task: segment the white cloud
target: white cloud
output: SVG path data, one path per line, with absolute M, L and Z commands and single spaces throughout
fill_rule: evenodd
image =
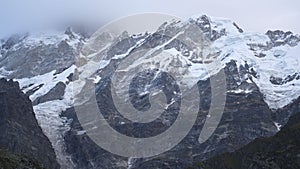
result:
M 300 11 L 298 8 L 300 5 L 300 0 L 294 0 L 287 1 L 279 0 L 253 0 L 249 1 L 231 0 L 224 1 L 218 0 L 207 0 L 203 1 L 199 0 L 141 0 L 92 0 L 28 0 L 24 1 L 16 0 L 0 0 L 0 36 L 27 30 L 34 29 L 51 28 L 63 23 L 68 24 L 72 22 L 80 22 L 86 24 L 96 23 L 95 24 L 110 22 L 109 21 L 128 15 L 147 12 L 160 12 L 186 18 L 194 14 L 203 13 L 214 16 L 230 18 L 238 23 L 244 29 L 250 31 L 257 31 L 264 32 L 269 29 L 276 29 L 291 30 L 298 33 L 300 32 L 300 23 L 298 22 L 300 15 Z

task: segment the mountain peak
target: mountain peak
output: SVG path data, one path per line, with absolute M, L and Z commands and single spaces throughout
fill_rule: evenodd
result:
M 280 46 L 286 44 L 287 44 L 292 47 L 296 46 L 300 41 L 300 37 L 299 35 L 295 35 L 290 31 L 286 31 L 286 32 L 281 30 L 277 30 L 271 31 L 273 30 L 268 30 L 266 33 L 266 34 L 270 39 L 272 43 L 276 46 Z
M 243 32 L 243 31 L 236 23 L 229 19 L 225 18 L 215 17 L 211 17 L 207 15 L 195 15 L 191 17 L 190 16 L 189 22 L 194 23 L 199 26 L 201 30 L 209 36 L 211 40 L 215 40 L 225 35 L 235 35 Z

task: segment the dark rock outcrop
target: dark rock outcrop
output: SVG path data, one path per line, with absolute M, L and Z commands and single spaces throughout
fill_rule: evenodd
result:
M 300 41 L 300 37 L 296 35 L 293 35 L 293 33 L 289 31 L 286 32 L 279 30 L 272 31 L 270 30 L 268 31 L 267 31 L 266 35 L 270 38 L 271 42 L 274 46 L 278 46 L 282 45 L 287 44 L 290 46 L 296 46 Z
M 26 45 L 26 37 L 22 39 L 20 39 L 16 42 L 15 41 L 8 43 L 8 41 L 5 43 L 2 52 L 2 56 L 0 60 L 0 67 L 4 67 L 8 71 L 13 71 L 7 78 L 15 79 L 16 78 L 32 77 L 34 76 L 44 74 L 56 70 L 56 73 L 60 73 L 66 68 L 70 67 L 75 61 L 75 56 L 77 56 L 80 47 L 78 47 L 78 50 L 69 45 L 67 40 L 60 41 L 55 44 L 45 44 L 41 42 L 41 44 L 33 45 Z M 19 69 L 20 66 L 23 69 Z
M 71 156 L 75 169 L 108 168 L 182 168 L 189 166 L 195 162 L 199 162 L 205 160 L 221 153 L 236 151 L 258 137 L 273 136 L 277 131 L 274 121 L 284 125 L 290 116 L 300 110 L 299 104 L 300 98 L 289 105 L 276 111 L 269 108 L 265 101 L 263 93 L 256 85 L 253 79 L 259 77 L 261 72 L 252 65 L 243 64 L 238 60 L 234 61 L 234 56 L 232 61 L 227 63 L 225 68 L 227 84 L 227 100 L 223 117 L 214 134 L 203 144 L 198 143 L 198 138 L 207 116 L 211 101 L 211 85 L 209 79 L 197 82 L 201 97 L 199 113 L 194 126 L 185 139 L 175 147 L 169 151 L 154 157 L 142 159 L 125 158 L 109 153 L 94 143 L 88 136 L 79 123 L 74 109 L 68 105 L 50 115 L 46 112 L 42 116 L 46 121 L 55 117 L 68 107 L 62 116 L 63 122 L 55 126 L 52 122 L 44 124 L 40 122 L 47 131 L 60 131 L 48 136 L 54 146 L 58 143 L 65 143 L 55 152 L 62 153 L 60 157 Z M 201 48 L 205 49 L 208 44 L 206 40 L 212 41 L 221 40 L 232 33 L 236 35 L 244 31 L 233 22 L 227 21 L 237 32 L 227 30 L 226 26 L 217 24 L 207 16 L 203 16 L 189 20 L 194 26 L 183 26 L 177 22 L 163 24 L 156 33 L 150 34 L 146 33 L 131 37 L 126 31 L 118 37 L 114 37 L 107 34 L 103 34 L 105 41 L 113 37 L 112 44 L 104 50 L 105 60 L 109 60 L 109 64 L 95 74 L 101 78 L 96 85 L 96 93 L 99 107 L 109 123 L 114 129 L 123 134 L 135 137 L 146 137 L 156 135 L 166 130 L 173 123 L 177 116 L 176 105 L 180 102 L 175 99 L 173 111 L 169 111 L 149 125 L 135 124 L 121 117 L 119 112 L 115 111 L 109 88 L 110 84 L 109 79 L 123 58 L 114 56 L 125 54 L 132 48 L 131 52 L 153 48 L 169 42 L 162 50 L 175 49 L 193 63 L 211 63 L 211 60 L 203 60 L 204 53 L 195 54 L 191 45 L 177 38 L 170 41 L 173 36 L 182 31 L 193 37 L 197 37 L 199 28 L 205 37 Z M 47 44 L 42 40 L 33 45 L 28 40 L 29 35 L 17 36 L 1 43 L 1 47 L 0 70 L 1 75 L 10 78 L 18 79 L 31 77 L 51 72 L 56 69 L 55 74 L 59 74 L 75 63 L 81 47 L 89 35 L 84 32 L 80 33 L 68 27 L 63 36 L 59 35 L 59 40 L 54 39 L 55 43 Z M 289 32 L 277 31 L 269 31 L 263 37 L 269 37 L 265 44 L 260 41 L 250 40 L 248 45 L 251 52 L 257 57 L 265 59 L 270 55 L 266 52 L 275 47 L 284 45 L 295 46 L 299 43 L 299 36 Z M 67 83 L 59 82 L 56 86 L 33 101 L 34 105 L 54 100 L 58 102 L 62 99 Z M 269 80 L 276 85 L 282 85 L 300 78 L 296 73 L 282 77 L 272 76 Z M 134 102 L 139 109 L 148 109 L 148 95 L 146 94 L 139 98 L 139 93 L 133 91 Z M 221 48 L 209 54 L 209 57 L 223 57 L 227 60 L 232 56 L 231 51 L 224 53 Z M 47 81 L 27 90 L 26 86 L 22 86 L 28 97 L 44 86 L 47 86 Z M 164 88 L 169 101 L 177 96 L 172 95 L 176 89 L 171 83 Z M 80 71 L 76 70 L 66 78 L 70 81 L 75 80 Z M 285 56 L 285 51 L 273 52 L 274 57 L 279 58 Z M 178 66 L 184 65 L 175 58 L 172 62 Z M 132 85 L 137 89 L 142 86 L 137 82 Z M 145 38 L 145 42 L 135 47 L 139 41 Z M 88 60 L 80 59 L 84 60 L 82 64 L 86 64 Z M 167 80 L 160 78 L 163 83 Z M 55 107 L 50 104 L 49 109 Z M 245 38 L 241 33 L 241 39 Z M 26 139 L 25 143 L 31 143 Z M 61 136 L 58 140 L 56 136 Z M 49 108 L 45 105 L 44 109 Z M 236 65 L 245 65 L 239 67 Z M 190 62 L 187 66 L 191 66 Z
M 63 82 L 58 82 L 48 93 L 44 95 L 39 97 L 35 100 L 33 101 L 33 105 L 35 105 L 49 101 L 55 100 L 59 100 L 63 99 L 63 97 L 66 86 Z
M 53 149 L 48 139 L 43 133 L 41 129 L 38 124 L 33 111 L 32 104 L 28 97 L 20 90 L 18 82 L 8 81 L 4 79 L 0 79 L 0 145 L 0 149 L 10 152 L 14 154 L 23 156 L 27 156 L 39 162 L 43 168 L 54 169 L 58 169 L 59 165 L 56 160 L 56 157 Z
M 295 113 L 290 119 L 286 125 L 275 135 L 271 137 L 258 138 L 246 146 L 237 151 L 230 153 L 226 153 L 212 158 L 208 160 L 198 164 L 191 168 L 206 169 L 212 169 L 210 168 L 219 169 L 259 169 L 263 168 L 266 169 L 296 169 L 300 168 L 300 113 Z
M 242 147 L 258 137 L 271 136 L 276 133 L 276 128 L 272 120 L 272 112 L 264 101 L 263 97 L 255 83 L 241 82 L 238 71 L 237 66 L 233 60 L 225 66 L 225 70 L 227 81 L 227 90 L 234 91 L 240 89 L 252 90 L 248 93 L 244 92 L 239 93 L 231 92 L 228 93 L 224 112 L 221 122 L 213 135 L 203 144 L 199 144 L 198 138 L 209 110 L 211 99 L 211 89 L 210 80 L 199 81 L 198 86 L 201 100 L 199 114 L 194 126 L 188 135 L 179 144 L 169 151 L 154 157 L 143 159 L 134 159 L 131 163 L 131 168 L 183 168 L 189 166 L 195 161 L 201 161 L 222 153 L 234 151 Z M 67 152 L 72 154 L 72 158 L 77 165 L 76 168 L 93 168 L 109 166 L 112 168 L 125 167 L 127 166 L 128 159 L 114 155 L 104 150 L 94 143 L 84 132 L 77 119 L 74 109 L 68 109 L 63 115 L 74 120 L 71 125 L 71 130 L 66 133 L 65 137 L 65 141 L 67 145 Z M 98 107 L 105 112 L 110 112 L 111 117 L 106 120 L 114 118 L 114 124 L 112 121 L 110 125 L 123 134 L 133 133 L 130 127 L 118 123 L 119 116 L 113 113 L 113 103 L 110 96 L 108 86 L 110 86 L 108 80 L 102 79 L 97 85 L 96 90 L 98 102 L 107 107 Z M 175 116 L 174 111 L 163 119 L 171 121 Z M 136 133 L 145 134 L 147 130 L 143 131 L 138 128 Z M 161 131 L 156 131 L 154 126 L 151 131 L 156 133 Z M 240 70 L 251 73 L 245 68 Z M 169 126 L 161 126 L 161 128 Z

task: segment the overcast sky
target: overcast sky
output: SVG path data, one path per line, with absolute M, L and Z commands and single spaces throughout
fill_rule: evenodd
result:
M 290 30 L 296 33 L 300 33 L 300 0 L 250 0 L 246 1 L 238 0 L 208 0 L 204 1 L 198 0 L 0 0 L 0 36 L 7 36 L 10 34 L 35 29 L 53 29 L 61 24 L 67 24 L 76 22 L 88 25 L 91 24 L 104 24 L 124 16 L 140 13 L 151 12 L 159 12 L 174 15 L 185 19 L 194 14 L 206 14 L 212 16 L 230 18 L 246 31 L 250 31 L 265 32 L 269 29 L 275 29 Z

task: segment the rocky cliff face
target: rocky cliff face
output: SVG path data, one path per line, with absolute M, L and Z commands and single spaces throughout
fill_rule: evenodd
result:
M 270 169 L 285 169 L 283 168 L 295 169 L 300 167 L 300 154 L 299 150 L 300 144 L 300 113 L 295 113 L 290 119 L 286 125 L 275 135 L 271 137 L 258 138 L 246 146 L 236 151 L 231 153 L 227 153 L 217 156 L 198 164 L 196 164 L 190 168 L 208 169 L 212 168 L 217 169 L 237 169 L 244 168 L 259 169 L 263 168 Z
M 79 57 L 80 49 L 87 44 L 88 37 L 71 29 L 63 32 L 37 34 L 33 33 L 13 37 L 0 41 L 0 77 L 14 78 L 33 103 L 35 115 L 43 131 L 51 142 L 62 168 L 178 168 L 189 166 L 195 162 L 201 161 L 224 152 L 235 151 L 258 137 L 271 136 L 278 132 L 280 125 L 286 124 L 290 116 L 300 110 L 299 104 L 300 88 L 299 67 L 300 37 L 290 32 L 280 31 L 269 31 L 265 33 L 249 33 L 230 20 L 219 18 L 214 18 L 203 15 L 191 17 L 188 21 L 181 23 L 171 21 L 161 25 L 157 31 L 138 35 L 131 35 L 125 32 L 119 35 L 104 33 L 100 36 L 101 42 L 95 45 L 99 48 L 89 53 L 83 51 Z M 132 53 L 145 50 L 156 50 L 152 58 L 156 65 L 160 65 L 159 70 L 173 65 L 177 66 L 187 80 L 179 81 L 187 85 L 198 87 L 201 96 L 199 113 L 194 126 L 185 139 L 170 151 L 152 158 L 141 159 L 125 158 L 114 155 L 104 150 L 98 146 L 87 136 L 86 132 L 79 123 L 74 108 L 74 94 L 82 89 L 85 80 L 94 83 L 98 104 L 104 115 L 111 126 L 120 133 L 136 137 L 146 137 L 160 133 L 171 126 L 178 114 L 178 91 L 175 83 L 163 76 L 156 79 L 156 83 L 151 84 L 152 89 L 161 88 L 168 97 L 171 109 L 157 120 L 147 126 L 130 122 L 121 116 L 114 108 L 110 91 L 111 78 L 117 66 Z M 221 122 L 213 135 L 203 145 L 198 142 L 199 134 L 207 117 L 211 102 L 211 87 L 209 75 L 204 69 L 208 66 L 214 67 L 212 76 L 217 76 L 220 71 L 224 69 L 226 76 L 226 100 L 225 109 Z M 148 94 L 150 89 L 144 90 L 145 94 L 138 92 L 145 87 L 145 71 L 134 77 L 138 80 L 132 82 L 131 91 L 133 103 L 139 109 L 147 109 L 149 105 Z M 193 50 L 195 46 L 190 46 L 173 37 L 182 36 L 188 39 L 198 38 L 197 29 L 211 42 L 202 46 L 205 52 L 198 55 Z M 138 59 L 132 61 L 132 65 L 144 66 L 149 56 L 145 54 Z M 212 66 L 214 63 L 212 57 L 218 58 L 221 62 L 218 66 Z M 104 57 L 100 60 L 92 60 L 99 53 Z M 127 78 L 132 78 L 125 75 L 119 82 Z M 140 94 L 147 97 L 138 98 Z M 82 100 L 87 102 L 88 96 Z M 127 89 L 120 87 L 121 91 Z M 81 60 L 81 64 L 75 63 Z M 207 55 L 207 59 L 202 58 Z M 167 87 L 163 87 L 164 82 Z
M 30 158 L 39 163 L 41 167 L 51 169 L 58 169 L 59 165 L 56 160 L 56 157 L 51 144 L 48 139 L 43 133 L 41 129 L 38 124 L 33 111 L 32 104 L 28 97 L 20 90 L 18 82 L 8 81 L 4 79 L 0 79 L 0 145 L 0 149 L 4 150 L 17 155 L 26 156 Z
M 226 65 L 225 70 L 227 77 L 227 90 L 228 88 L 224 113 L 221 121 L 213 135 L 203 144 L 199 144 L 198 138 L 209 110 L 211 101 L 211 89 L 210 80 L 200 81 L 198 83 L 201 101 L 200 102 L 200 112 L 193 128 L 183 141 L 171 150 L 155 157 L 142 159 L 128 159 L 114 155 L 100 148 L 86 135 L 86 131 L 82 128 L 77 119 L 74 109 L 69 109 L 62 115 L 73 119 L 71 126 L 71 130 L 66 133 L 65 138 L 67 145 L 67 152 L 71 154 L 78 168 L 99 168 L 109 166 L 113 168 L 125 168 L 130 164 L 130 168 L 184 168 L 189 166 L 198 161 L 202 161 L 206 159 L 225 152 L 232 152 L 244 146 L 256 138 L 261 137 L 271 136 L 279 130 L 274 123 L 275 118 L 271 115 L 278 114 L 286 109 L 290 111 L 285 113 L 285 116 L 299 111 L 299 101 L 296 101 L 292 104 L 284 108 L 274 111 L 270 110 L 258 88 L 255 83 L 245 81 L 240 84 L 234 80 L 234 76 L 238 74 L 236 62 L 232 61 Z M 159 133 L 161 128 L 169 128 L 165 124 L 157 122 L 147 129 L 142 126 L 133 129 L 130 125 L 111 121 L 110 125 L 120 132 L 126 134 L 136 133 L 134 136 L 144 136 L 148 134 Z M 109 93 L 108 84 L 103 84 L 103 90 L 96 94 L 99 102 L 105 101 L 107 104 L 98 104 L 108 106 L 103 109 L 104 112 L 115 112 L 111 106 L 112 101 Z M 173 112 L 169 112 L 171 116 L 162 118 L 170 121 L 177 115 Z M 118 117 L 117 121 L 123 121 L 119 115 L 111 115 L 108 120 L 114 117 Z M 239 91 L 238 88 L 243 89 L 247 88 L 249 91 Z M 159 126 L 157 131 L 155 128 Z M 81 145 L 79 148 L 77 145 Z
M 279 129 L 279 124 L 285 124 L 289 116 L 299 110 L 299 82 L 296 77 L 287 75 L 285 71 L 298 72 L 297 68 L 291 64 L 297 58 L 299 37 L 288 32 L 278 31 L 270 31 L 265 34 L 255 34 L 245 33 L 233 23 L 227 20 L 212 20 L 205 16 L 191 18 L 190 22 L 199 26 L 205 36 L 213 41 L 210 47 L 218 49 L 213 53 L 223 61 L 219 68 L 224 69 L 226 76 L 227 89 L 225 110 L 221 121 L 213 135 L 204 144 L 199 144 L 198 137 L 208 114 L 211 102 L 211 89 L 210 78 L 205 78 L 205 73 L 198 68 L 206 64 L 211 64 L 209 60 L 204 61 L 195 55 L 190 48 L 178 40 L 170 41 L 170 37 L 164 35 L 160 32 L 168 32 L 172 34 L 185 34 L 187 30 L 193 32 L 189 24 L 182 24 L 172 23 L 163 25 L 153 34 L 146 34 L 137 38 L 124 35 L 120 36 L 118 41 L 114 42 L 114 46 L 103 53 L 108 64 L 99 64 L 101 68 L 91 77 L 98 79 L 95 83 L 95 90 L 99 107 L 105 118 L 114 129 L 123 134 L 136 137 L 146 137 L 158 134 L 170 126 L 176 116 L 176 100 L 173 105 L 175 108 L 168 112 L 170 116 L 162 116 L 158 120 L 146 127 L 140 124 L 132 124 L 122 117 L 114 107 L 110 89 L 112 75 L 120 61 L 126 57 L 128 53 L 146 49 L 156 49 L 161 47 L 161 51 L 158 50 L 153 60 L 159 65 L 161 69 L 175 63 L 181 68 L 185 69 L 188 73 L 183 75 L 194 77 L 191 81 L 181 81 L 188 85 L 196 78 L 201 100 L 199 114 L 194 126 L 185 139 L 170 151 L 151 158 L 139 159 L 128 158 L 127 160 L 109 153 L 98 147 L 88 137 L 85 131 L 78 122 L 74 109 L 68 109 L 63 115 L 74 119 L 71 125 L 71 130 L 66 133 L 65 138 L 68 152 L 74 157 L 79 168 L 91 168 L 104 167 L 108 165 L 114 168 L 184 168 L 196 161 L 201 161 L 221 153 L 233 151 L 242 147 L 256 138 L 274 135 Z M 167 86 L 170 91 L 165 92 L 168 98 L 172 92 L 176 91 L 176 87 L 171 87 L 167 79 L 161 78 L 156 79 Z M 273 76 L 290 77 L 285 83 L 274 83 Z M 132 65 L 143 67 L 143 61 L 147 62 L 147 55 L 144 60 L 133 61 Z M 139 104 L 148 107 L 147 99 L 141 99 Z M 285 53 L 285 48 L 295 49 L 295 53 Z M 135 88 L 143 87 L 143 82 L 135 84 Z M 282 71 L 275 70 L 277 66 L 282 67 Z M 81 74 L 86 74 L 83 66 Z M 144 89 L 143 92 L 150 93 L 150 90 Z M 118 83 L 126 82 L 121 78 Z M 140 74 L 140 79 L 147 78 Z M 83 145 L 80 149 L 75 145 Z M 198 70 L 193 74 L 193 68 Z M 129 72 L 130 68 L 123 68 Z M 142 41 L 141 45 L 134 46 Z M 125 75 L 124 79 L 131 77 Z
M 69 159 L 68 155 L 64 153 L 64 147 L 63 136 L 65 131 L 69 129 L 68 124 L 68 119 L 60 118 L 60 113 L 68 107 L 71 102 L 64 100 L 64 94 L 66 89 L 66 85 L 71 78 L 75 70 L 74 64 L 79 54 L 81 47 L 85 40 L 84 36 L 74 33 L 69 27 L 65 32 L 51 31 L 41 33 L 37 33 L 16 35 L 8 38 L 1 43 L 1 52 L 0 59 L 1 65 L 0 72 L 0 77 L 4 77 L 8 79 L 13 79 L 19 82 L 22 90 L 29 98 L 33 103 L 33 109 L 40 126 L 45 134 L 49 139 L 55 151 L 58 161 L 63 168 L 68 168 L 72 167 L 72 163 Z

